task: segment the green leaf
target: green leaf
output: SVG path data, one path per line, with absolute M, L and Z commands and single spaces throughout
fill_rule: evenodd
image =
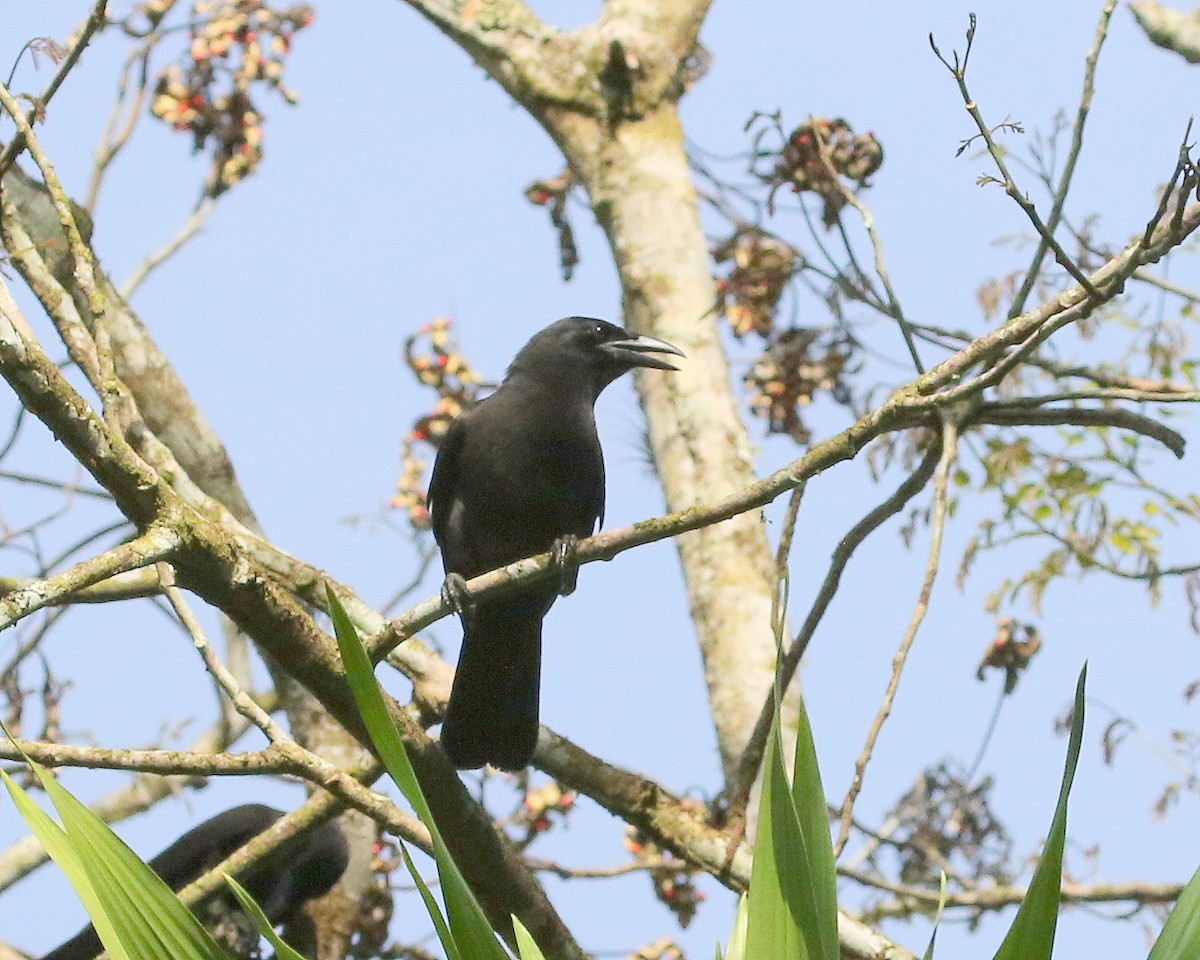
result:
M 1049 960 L 1053 948 L 1061 890 L 1062 859 L 1066 836 L 1068 800 L 1079 758 L 1084 720 L 1084 703 L 1087 669 L 1085 662 L 1077 683 L 1066 763 L 1058 800 L 1045 847 L 1025 897 L 1009 930 L 995 956 L 995 960 Z
M 328 608 L 351 689 L 372 741 L 386 768 L 430 832 L 453 945 L 442 943 L 446 947 L 471 960 L 508 960 L 508 954 L 498 941 L 485 914 L 446 847 L 406 752 L 400 733 L 391 717 L 374 675 L 372 665 L 360 638 L 333 591 L 327 585 Z
M 783 761 L 777 709 L 766 753 L 755 850 L 748 899 L 748 924 L 745 947 L 746 957 L 771 957 L 775 960 L 837 960 L 838 956 L 836 886 L 827 814 L 807 715 L 802 703 L 798 719 L 794 789 L 788 782 Z
M 306 960 L 301 954 L 285 942 L 275 931 L 269 919 L 247 891 L 231 875 L 225 874 L 224 879 L 239 901 L 260 934 L 268 940 L 275 949 L 278 960 Z
M 60 785 L 49 772 L 25 755 L 24 760 L 38 778 L 59 813 L 63 826 L 59 827 L 1 770 L 1 775 L 17 807 L 53 859 L 59 863 L 81 899 L 106 950 L 116 960 L 230 960 L 228 956 L 166 884 L 121 841 L 101 819 Z M 2 722 L 0 729 L 12 739 Z
M 1200 869 L 1184 889 L 1169 916 L 1147 960 L 1193 960 L 1200 955 Z
M 730 939 L 727 953 L 722 957 L 719 943 L 717 949 L 717 960 L 747 960 L 746 953 L 746 947 L 748 920 L 748 896 L 744 892 L 740 897 L 733 930 Z
M 810 955 L 821 960 L 838 960 L 840 953 L 837 926 L 836 870 L 834 862 L 828 814 L 811 727 L 804 700 L 800 698 L 797 722 L 792 798 L 805 844 L 806 860 L 796 865 L 792 877 L 812 904 L 805 906 L 803 930 Z
M 95 893 L 87 872 L 72 848 L 63 829 L 50 818 L 6 772 L 0 769 L 0 775 L 19 812 L 47 852 L 63 871 L 82 902 L 111 960 L 129 960 L 129 956 Z
M 160 878 L 94 813 L 72 795 L 38 764 L 30 762 L 61 817 L 66 835 L 87 873 L 104 913 L 110 918 L 131 960 L 229 960 L 229 956 L 214 940 L 165 882 Z
M 783 874 L 785 866 L 803 859 L 802 839 L 782 764 L 777 712 L 767 746 L 758 816 L 758 827 L 748 895 L 748 921 L 746 951 L 748 957 L 771 957 L 775 960 L 810 960 L 804 941 L 785 891 Z
M 940 871 L 939 900 L 929 943 L 923 956 L 922 960 L 933 960 L 936 938 L 947 897 L 947 877 L 945 871 Z
M 441 908 L 415 865 L 404 841 L 397 840 L 398 846 L 407 869 L 417 888 L 429 915 L 434 924 L 439 940 L 447 951 L 448 960 L 463 960 Z
M 544 955 L 528 931 L 517 916 L 513 914 L 512 919 L 519 950 L 520 960 L 545 960 Z

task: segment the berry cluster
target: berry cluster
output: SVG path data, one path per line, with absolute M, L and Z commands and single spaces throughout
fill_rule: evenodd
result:
M 861 188 L 883 163 L 883 148 L 872 132 L 857 135 L 843 118 L 814 118 L 794 129 L 780 152 L 771 180 L 776 185 L 790 184 L 794 192 L 814 192 L 824 201 L 823 221 L 828 227 L 833 225 L 846 201 L 841 186 L 834 181 L 833 174 L 844 176 Z M 822 147 L 827 151 L 827 157 L 822 157 Z
M 404 360 L 421 384 L 434 388 L 438 397 L 433 409 L 418 419 L 401 444 L 402 472 L 390 505 L 405 510 L 412 525 L 418 529 L 428 529 L 430 520 L 423 480 L 428 461 L 417 454 L 419 444 L 429 444 L 436 448 L 455 417 L 475 402 L 481 381 L 450 336 L 451 319 L 441 317 L 422 327 L 404 342 Z
M 255 85 L 265 85 L 278 91 L 288 103 L 295 104 L 299 97 L 282 82 L 286 56 L 290 53 L 293 34 L 313 22 L 313 8 L 303 3 L 284 10 L 274 10 L 259 0 L 197 0 L 193 6 L 192 40 L 185 64 L 170 64 L 159 76 L 151 108 L 153 115 L 177 129 L 191 131 L 196 152 L 212 145 L 213 165 L 205 185 L 205 193 L 214 198 L 257 170 L 263 154 L 262 116 L 251 98 Z
M 802 256 L 796 249 L 779 238 L 756 228 L 741 228 L 730 238 L 714 248 L 713 257 L 719 263 L 733 262 L 732 268 L 727 276 L 716 282 L 724 313 L 738 339 L 752 332 L 769 339 L 774 330 L 775 312 L 786 285 L 802 263 Z
M 693 918 L 700 903 L 706 899 L 704 894 L 695 887 L 695 870 L 684 861 L 658 846 L 637 828 L 631 826 L 626 829 L 624 845 L 638 861 L 650 863 L 649 871 L 656 897 L 674 913 L 681 927 L 686 928 Z M 655 955 L 670 957 L 669 953 Z
M 128 30 L 137 17 L 144 17 L 148 26 L 145 30 L 132 30 L 138 34 L 143 34 L 155 29 L 178 2 L 178 0 L 147 0 L 137 5 L 125 23 Z
M 527 844 L 552 827 L 554 816 L 564 820 L 574 807 L 577 797 L 574 791 L 563 789 L 561 785 L 555 781 L 551 781 L 542 786 L 528 790 L 520 807 L 513 819 L 517 825 L 524 827 L 527 834 L 523 843 Z
M 848 402 L 848 390 L 842 379 L 851 359 L 853 343 L 841 335 L 830 336 L 812 328 L 795 328 L 781 333 L 745 376 L 745 381 L 752 393 L 751 408 L 754 414 L 767 419 L 769 432 L 787 434 L 799 443 L 808 443 L 812 435 L 801 418 L 799 408 L 810 403 L 818 390 L 830 391 L 838 402 Z

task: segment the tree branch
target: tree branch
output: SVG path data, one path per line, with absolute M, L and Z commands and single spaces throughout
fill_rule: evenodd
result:
M 857 522 L 839 542 L 833 553 L 829 568 L 802 626 L 789 646 L 779 666 L 780 682 L 785 687 L 789 685 L 819 624 L 838 589 L 842 574 L 853 553 L 866 538 L 900 510 L 923 489 L 934 472 L 940 456 L 940 446 L 934 443 L 927 450 L 921 462 L 890 496 Z M 765 700 L 754 730 L 739 764 L 737 776 L 726 787 L 726 802 L 730 817 L 737 820 L 744 815 L 751 789 L 761 763 L 774 714 L 774 697 Z
M 1122 408 L 1106 408 L 1096 409 L 1079 407 L 1059 408 L 1036 406 L 1020 402 L 983 403 L 971 416 L 971 423 L 1010 426 L 1032 426 L 1065 425 L 1088 427 L 1113 427 L 1144 435 L 1161 443 L 1174 453 L 1177 458 L 1182 458 L 1185 451 L 1185 437 L 1149 417 Z
M 1106 38 L 1110 20 L 1116 5 L 1116 0 L 1107 0 L 1099 18 L 1092 46 L 1086 57 L 1084 83 L 1072 130 L 1072 139 L 1065 165 L 1053 197 L 1052 206 L 1045 225 L 1047 233 L 1053 236 L 1061 221 L 1062 213 L 1078 159 L 1081 152 L 1084 129 L 1094 94 L 1094 78 L 1099 55 Z M 1045 255 L 1050 247 L 1046 237 L 1042 236 L 1021 286 L 1014 298 L 1008 316 L 1012 318 L 1022 312 L 1038 278 Z
M 25 116 L 26 127 L 30 129 L 40 113 L 43 112 L 77 62 L 97 31 L 107 24 L 106 12 L 107 0 L 98 0 L 77 36 L 74 43 L 51 81 L 36 103 Z M 18 133 L 0 152 L 0 176 L 6 173 L 13 161 L 27 146 L 23 130 Z
M 855 802 L 861 789 L 866 769 L 883 726 L 890 714 L 908 656 L 927 611 L 940 563 L 943 536 L 948 512 L 949 479 L 956 459 L 959 440 L 959 422 L 948 414 L 943 421 L 939 461 L 935 476 L 934 508 L 931 539 L 924 577 L 916 605 L 893 661 L 892 672 L 882 701 L 856 764 L 853 780 L 841 807 L 839 834 L 834 847 L 835 860 L 841 853 L 849 836 Z
M 43 579 L 29 581 L 12 592 L 0 593 L 0 631 L 43 607 L 64 602 L 67 598 L 112 576 L 149 566 L 176 553 L 184 540 L 175 529 L 153 523 L 145 533 L 100 555 L 81 562 L 60 574 Z
M 1142 906 L 1174 903 L 1183 891 L 1183 884 L 1157 884 L 1133 882 L 1112 884 L 1088 884 L 1064 883 L 1061 889 L 1061 902 L 1075 904 L 1132 902 Z M 869 912 L 874 916 L 912 917 L 915 902 L 929 908 L 937 907 L 941 896 L 941 891 L 892 882 L 881 877 L 849 868 L 839 867 L 838 874 L 868 887 L 894 893 L 900 898 L 895 901 L 873 906 Z M 1028 892 L 1026 888 L 1003 886 L 977 890 L 946 893 L 945 909 L 965 909 L 974 912 L 1000 910 L 1023 902 Z

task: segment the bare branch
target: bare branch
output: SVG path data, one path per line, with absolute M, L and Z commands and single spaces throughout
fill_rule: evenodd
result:
M 1027 426 L 1066 425 L 1091 427 L 1104 426 L 1128 430 L 1157 440 L 1179 457 L 1183 457 L 1185 440 L 1182 435 L 1149 417 L 1121 408 L 1094 409 L 1077 407 L 1065 408 L 1050 408 L 1004 402 L 983 404 L 971 416 L 971 422 L 1010 426 L 1023 425 Z
M 1183 891 L 1182 884 L 1137 883 L 1093 884 L 1063 883 L 1061 893 L 1061 902 L 1075 904 L 1132 902 L 1142 906 L 1174 903 Z M 911 917 L 913 912 L 913 901 L 933 907 L 939 903 L 940 891 L 896 883 L 875 875 L 839 866 L 838 873 L 865 886 L 897 894 L 901 900 L 874 906 L 871 911 L 873 915 Z M 972 912 L 998 910 L 1023 903 L 1028 889 L 1014 887 L 995 887 L 987 889 L 948 893 L 945 900 L 946 909 L 966 909 Z
M 850 787 L 841 807 L 839 836 L 834 846 L 835 860 L 844 848 L 849 836 L 855 801 L 861 789 L 866 768 L 871 758 L 880 732 L 890 713 L 907 658 L 927 610 L 940 562 L 942 542 L 948 510 L 949 478 L 956 459 L 959 436 L 959 423 L 951 414 L 943 420 L 941 454 L 935 476 L 934 512 L 928 562 L 917 603 L 894 659 L 892 672 L 882 701 L 855 766 L 855 773 Z
M 127 300 L 147 278 L 151 272 L 176 253 L 189 241 L 199 234 L 215 209 L 215 200 L 207 196 L 202 199 L 179 232 L 162 247 L 148 256 L 134 271 L 119 289 L 120 295 Z
M 1084 83 L 1073 127 L 1071 144 L 1046 224 L 1046 230 L 1051 236 L 1057 231 L 1078 158 L 1081 153 L 1084 129 L 1094 94 L 1094 82 L 1096 66 L 1101 49 L 1106 38 L 1110 20 L 1116 5 L 1116 0 L 1107 0 L 1100 16 L 1092 46 L 1086 57 Z M 1021 287 L 1015 296 L 1008 315 L 1009 319 L 1021 314 L 1038 278 L 1043 260 L 1050 246 L 1044 235 L 1040 240 Z
M 72 48 L 62 62 L 55 76 L 39 98 L 37 103 L 24 117 L 24 127 L 18 122 L 18 135 L 0 151 L 0 177 L 4 174 L 12 162 L 27 145 L 25 130 L 30 129 L 38 116 L 39 110 L 43 111 L 73 68 L 96 32 L 107 23 L 106 10 L 108 0 L 98 0 L 77 36 Z
M 975 123 L 991 157 L 1002 178 L 1000 182 L 1007 194 L 1018 204 L 1048 248 L 1053 251 L 1058 262 L 1080 285 L 1089 297 L 1098 299 L 1099 295 L 1074 261 L 1061 246 L 1038 214 L 1035 206 L 1025 193 L 1019 190 L 1005 160 L 1005 152 L 995 141 L 992 128 L 987 125 L 977 104 L 971 95 L 966 80 L 967 66 L 972 47 L 976 25 L 975 14 L 971 14 L 965 53 L 960 63 L 956 50 L 953 64 L 947 61 L 929 37 L 935 53 L 957 82 L 966 109 Z
M 845 568 L 857 547 L 887 520 L 898 513 L 925 485 L 933 474 L 940 456 L 940 445 L 930 446 L 921 462 L 890 496 L 857 522 L 839 542 L 833 553 L 829 568 L 804 623 L 789 646 L 779 666 L 780 682 L 784 687 L 789 685 L 820 622 L 837 591 Z M 774 713 L 773 700 L 768 700 L 763 707 L 746 749 L 740 761 L 736 778 L 726 786 L 726 802 L 731 816 L 738 819 L 742 816 L 761 762 Z
M 87 603 L 104 603 L 156 596 L 161 593 L 157 575 L 153 570 L 142 568 L 106 577 L 102 580 L 53 600 L 48 605 Z M 37 581 L 30 578 L 20 578 L 0 577 L 0 598 L 34 585 Z
M 244 753 L 181 751 L 157 749 L 120 749 L 31 741 L 17 738 L 12 746 L 0 745 L 0 758 L 20 763 L 23 754 L 44 766 L 121 770 L 172 777 L 238 776 L 268 774 L 291 774 L 296 766 L 281 750 L 274 748 Z
M 155 524 L 150 526 L 144 534 L 103 554 L 77 564 L 63 573 L 44 579 L 31 581 L 14 591 L 0 597 L 0 630 L 39 609 L 62 601 L 76 592 L 100 582 L 112 576 L 145 567 L 174 554 L 182 544 L 182 537 L 173 529 Z

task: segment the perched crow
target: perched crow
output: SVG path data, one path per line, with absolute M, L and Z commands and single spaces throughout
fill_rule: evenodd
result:
M 534 753 L 538 729 L 542 621 L 558 594 L 574 590 L 573 548 L 578 539 L 590 535 L 604 514 L 604 466 L 594 418 L 594 403 L 605 386 L 633 367 L 678 369 L 654 353 L 683 355 L 676 347 L 655 338 L 634 336 L 612 324 L 581 316 L 558 321 L 535 335 L 515 357 L 497 391 L 456 418 L 440 445 L 429 489 L 433 528 L 447 576 L 445 594 L 458 610 L 464 627 L 464 638 L 440 741 L 456 768 L 471 769 L 489 763 L 509 771 L 525 768 Z M 464 580 L 529 556 L 553 551 L 562 576 L 520 588 L 497 599 L 473 603 L 463 595 Z
M 275 926 L 287 922 L 302 903 L 328 892 L 342 875 L 348 862 L 348 845 L 336 823 L 328 822 L 314 829 L 294 845 L 288 845 L 269 856 L 249 873 L 238 878 Z M 247 804 L 230 809 L 194 827 L 147 863 L 174 890 L 179 891 L 260 834 L 283 816 L 283 812 L 261 804 Z M 93 927 L 89 926 L 45 956 L 42 960 L 91 960 L 103 950 L 102 945 Z

